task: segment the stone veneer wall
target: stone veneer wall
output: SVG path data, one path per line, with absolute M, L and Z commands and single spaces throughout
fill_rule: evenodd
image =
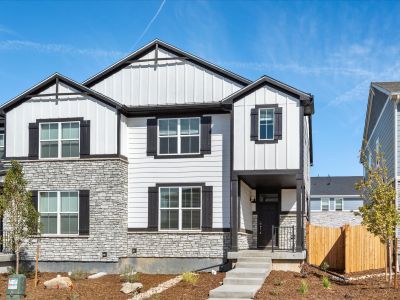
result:
M 89 199 L 90 203 L 89 212 L 90 216 L 89 227 L 89 236 L 64 237 L 42 237 L 40 243 L 40 261 L 69 261 L 92 262 L 118 262 L 118 258 L 127 255 L 127 206 L 128 202 L 127 191 L 127 161 L 118 158 L 113 159 L 89 159 L 57 161 L 26 161 L 22 162 L 25 175 L 30 190 L 90 190 Z M 24 245 L 23 258 L 27 260 L 35 260 L 36 243 Z M 107 257 L 102 258 L 102 252 L 107 252 Z
M 241 250 L 245 250 L 253 248 L 252 245 L 253 240 L 252 236 L 253 235 L 249 233 L 239 232 L 238 235 L 238 249 Z
M 230 247 L 230 232 L 201 232 L 197 233 L 179 232 L 175 233 L 161 232 L 130 232 L 128 235 L 128 251 L 130 256 L 143 257 L 168 257 L 175 258 L 179 257 L 202 258 L 225 258 Z M 136 254 L 132 255 L 132 248 L 136 248 Z
M 338 211 L 332 212 L 327 211 L 321 212 L 313 212 L 312 210 L 310 218 L 310 223 L 314 225 L 330 227 L 340 227 L 346 224 L 353 225 L 360 225 L 362 220 L 361 216 L 355 216 L 354 212 L 343 212 L 345 211 L 337 212 Z

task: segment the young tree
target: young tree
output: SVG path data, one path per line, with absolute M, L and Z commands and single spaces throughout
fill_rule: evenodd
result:
M 392 264 L 392 242 L 395 237 L 396 229 L 400 221 L 400 215 L 396 207 L 396 192 L 393 178 L 389 174 L 383 154 L 378 148 L 375 152 L 375 159 L 374 164 L 368 161 L 364 152 L 361 153 L 361 158 L 365 171 L 365 178 L 356 184 L 356 189 L 359 190 L 361 196 L 365 201 L 358 214 L 362 216 L 362 224 L 373 234 L 379 237 L 381 241 L 387 245 L 387 257 L 389 257 L 389 284 L 391 284 Z
M 7 228 L 9 231 L 10 246 L 16 255 L 16 273 L 19 274 L 19 266 L 21 246 L 23 242 L 29 242 L 31 236 L 37 234 L 38 222 L 38 213 L 34 207 L 31 198 L 31 193 L 26 190 L 27 182 L 24 178 L 22 167 L 17 161 L 11 161 L 11 168 L 8 170 L 4 180 L 3 193 L 0 197 L 0 213 L 5 216 Z

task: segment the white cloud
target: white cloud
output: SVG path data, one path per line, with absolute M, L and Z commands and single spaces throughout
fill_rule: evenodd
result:
M 43 43 L 35 42 L 27 40 L 0 40 L 0 50 L 33 50 L 39 52 L 53 53 L 60 54 L 67 54 L 80 55 L 100 57 L 121 57 L 127 53 L 115 50 L 107 50 L 91 48 L 78 48 L 68 45 L 63 44 L 47 43 Z

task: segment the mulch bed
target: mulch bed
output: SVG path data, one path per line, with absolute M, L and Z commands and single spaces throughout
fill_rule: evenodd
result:
M 307 266 L 304 269 L 304 276 L 298 273 L 277 271 L 272 271 L 266 280 L 263 286 L 258 292 L 255 299 L 288 299 L 292 300 L 301 299 L 376 299 L 382 300 L 385 299 L 400 299 L 400 289 L 388 288 L 384 277 L 376 277 L 360 280 L 348 282 L 336 281 L 330 280 L 331 284 L 329 289 L 323 287 L 322 282 L 323 272 Z M 299 291 L 303 279 L 308 284 L 308 292 L 303 295 Z M 351 274 L 352 278 L 368 274 L 381 272 L 382 270 L 374 271 L 359 273 L 355 273 Z
M 215 276 L 210 273 L 199 273 L 199 278 L 198 282 L 194 285 L 187 283 L 182 281 L 176 285 L 161 293 L 155 295 L 149 299 L 156 300 L 199 300 L 208 299 L 209 291 L 215 288 L 219 287 L 225 276 L 225 273 L 217 273 Z
M 73 280 L 73 289 L 45 289 L 43 282 L 56 277 L 57 273 L 45 273 L 41 273 L 39 277 L 39 283 L 36 289 L 34 286 L 34 279 L 32 278 L 27 279 L 26 293 L 27 297 L 24 299 L 57 300 L 75 299 L 77 300 L 90 299 L 121 299 L 125 300 L 133 297 L 131 295 L 126 295 L 120 292 L 122 282 L 119 275 L 107 275 L 97 279 L 87 279 Z M 175 275 L 157 275 L 141 274 L 138 281 L 143 284 L 142 292 L 156 286 L 161 283 L 175 277 Z M 0 299 L 5 299 L 5 295 L 7 286 L 8 279 L 6 275 L 0 275 Z M 63 276 L 67 276 L 67 274 L 59 273 Z

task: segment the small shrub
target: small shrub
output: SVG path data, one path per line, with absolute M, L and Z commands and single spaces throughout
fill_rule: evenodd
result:
M 70 300 L 79 300 L 80 299 L 79 294 L 74 293 L 69 299 Z
M 140 273 L 135 272 L 131 266 L 129 266 L 124 269 L 124 272 L 121 273 L 120 276 L 121 277 L 123 282 L 127 282 L 132 283 L 138 282 L 140 278 Z
M 303 295 L 307 294 L 309 289 L 308 286 L 307 282 L 304 280 L 302 280 L 301 283 L 300 288 L 297 290 Z
M 271 294 L 269 295 L 275 296 L 279 296 L 280 292 L 281 291 L 277 288 L 274 289 L 272 289 L 269 293 Z
M 72 273 L 70 276 L 71 279 L 76 281 L 86 279 L 88 275 L 88 273 L 82 270 L 77 270 L 73 272 Z
M 325 261 L 324 261 L 320 266 L 323 271 L 326 272 L 329 268 L 330 267 L 328 263 Z
M 326 288 L 330 288 L 331 283 L 330 282 L 328 277 L 324 276 L 322 280 L 323 287 Z
M 182 274 L 182 281 L 186 282 L 190 284 L 194 285 L 198 282 L 199 276 L 200 275 L 192 272 L 186 272 Z
M 274 286 L 280 286 L 284 285 L 285 281 L 277 279 L 275 279 L 273 283 Z

